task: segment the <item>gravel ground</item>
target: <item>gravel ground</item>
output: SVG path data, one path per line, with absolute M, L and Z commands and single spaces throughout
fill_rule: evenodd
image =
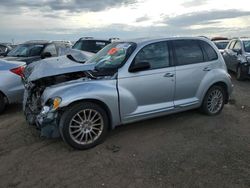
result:
M 250 88 L 250 81 L 240 82 L 234 80 L 235 90 L 230 104 L 226 105 L 222 113 L 215 117 L 209 117 L 201 114 L 195 110 L 123 126 L 111 131 L 104 143 L 92 149 L 85 151 L 75 151 L 63 143 L 61 139 L 49 140 L 39 138 L 39 132 L 33 127 L 27 126 L 20 106 L 11 106 L 0 118 L 0 187 L 84 187 L 88 188 L 95 187 L 121 187 L 128 188 L 136 187 L 140 188 L 155 187 L 212 187 L 225 188 L 250 187 Z

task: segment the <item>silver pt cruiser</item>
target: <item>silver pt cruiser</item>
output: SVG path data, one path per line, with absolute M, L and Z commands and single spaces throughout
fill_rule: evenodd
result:
M 138 121 L 197 108 L 208 115 L 216 115 L 220 113 L 230 97 L 232 90 L 231 78 L 227 71 L 223 58 L 213 43 L 203 38 L 183 38 L 143 39 L 111 43 L 84 63 L 71 56 L 44 60 L 36 66 L 26 67 L 25 86 L 24 111 L 28 122 L 40 128 L 42 136 L 53 137 L 61 136 L 66 143 L 77 149 L 87 149 L 95 146 L 104 140 L 108 130 L 112 129 L 119 125 Z

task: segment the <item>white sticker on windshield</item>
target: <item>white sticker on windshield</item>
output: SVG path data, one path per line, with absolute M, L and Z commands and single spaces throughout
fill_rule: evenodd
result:
M 121 43 L 117 45 L 116 48 L 120 48 L 127 49 L 132 45 L 128 43 Z

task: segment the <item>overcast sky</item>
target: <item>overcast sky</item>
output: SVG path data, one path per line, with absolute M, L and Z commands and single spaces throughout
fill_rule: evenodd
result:
M 195 36 L 199 35 L 212 36 L 250 36 L 250 0 L 174 0 L 170 1 L 162 0 L 0 0 L 0 42 L 7 42 L 13 39 L 17 42 L 21 42 L 32 39 L 55 39 L 76 40 L 80 37 L 85 36 L 90 36 L 102 38 L 116 37 L 125 38 L 164 36 Z

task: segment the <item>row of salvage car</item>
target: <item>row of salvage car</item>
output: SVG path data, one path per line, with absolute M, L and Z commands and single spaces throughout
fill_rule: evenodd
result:
M 137 39 L 135 40 L 110 42 L 100 41 L 96 44 L 101 48 L 97 51 L 87 50 L 86 44 L 80 44 L 81 40 L 95 40 L 91 38 L 82 38 L 74 44 L 76 50 L 68 49 L 61 50 L 61 57 L 47 58 L 31 63 L 27 67 L 22 63 L 12 62 L 13 65 L 7 68 L 9 74 L 18 75 L 16 79 L 22 77 L 25 88 L 23 106 L 24 113 L 28 123 L 37 126 L 41 131 L 41 135 L 49 138 L 60 137 L 71 146 L 77 149 L 87 149 L 95 146 L 103 141 L 108 131 L 119 125 L 187 110 L 198 108 L 207 115 L 217 115 L 222 111 L 223 107 L 228 101 L 232 92 L 231 76 L 227 73 L 227 68 L 221 54 L 213 42 L 202 37 L 182 38 Z M 19 94 L 10 99 L 2 92 L 0 98 L 1 107 L 8 103 L 17 102 Z M 19 90 L 21 94 L 24 90 L 13 87 L 12 91 Z M 10 63 L 1 60 L 0 66 Z M 78 50 L 83 50 L 80 54 Z M 5 84 L 8 85 L 8 79 Z

